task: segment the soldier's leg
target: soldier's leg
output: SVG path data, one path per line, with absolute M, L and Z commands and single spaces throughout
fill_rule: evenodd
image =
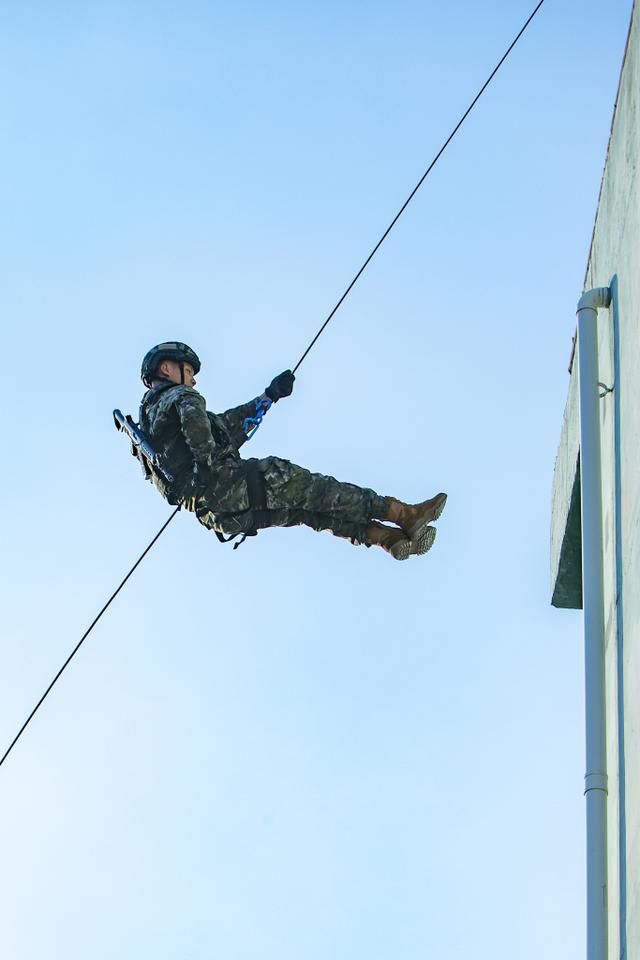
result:
M 387 499 L 371 489 L 339 481 L 331 476 L 315 473 L 281 458 L 271 457 L 259 461 L 259 468 L 265 482 L 267 509 L 272 512 L 272 525 L 286 525 L 304 524 L 316 530 L 329 530 L 337 536 L 346 537 L 356 544 L 367 543 L 366 530 L 372 518 L 385 518 L 389 510 Z
M 425 522 L 416 525 L 416 517 L 435 519 L 444 504 L 435 504 L 437 498 L 415 508 L 388 497 L 381 496 L 371 489 L 340 482 L 333 477 L 312 472 L 281 458 L 269 457 L 257 462 L 265 483 L 267 515 L 265 526 L 281 526 L 306 525 L 317 531 L 325 530 L 350 540 L 354 545 L 380 545 L 398 559 L 426 552 L 433 542 L 436 530 Z M 205 525 L 227 535 L 246 532 L 252 528 L 255 519 L 249 507 L 246 485 L 239 481 L 220 501 L 208 497 L 208 511 L 200 511 L 199 518 Z M 373 519 L 384 519 L 400 524 L 400 507 L 404 510 L 403 519 L 412 520 L 414 527 L 411 536 L 405 532 L 374 523 Z
M 291 526 L 303 524 L 319 531 L 326 530 L 359 544 L 366 542 L 365 530 L 373 517 L 385 518 L 389 509 L 387 500 L 372 490 L 341 482 L 332 477 L 312 472 L 281 458 L 270 457 L 256 462 L 264 482 L 267 514 L 263 518 L 268 526 Z M 221 497 L 217 496 L 215 487 L 205 492 L 199 501 L 198 518 L 206 526 L 228 535 L 249 531 L 255 522 L 254 514 L 251 510 L 244 474 L 239 471 L 237 480 Z
M 353 539 L 353 535 L 339 532 L 345 523 L 352 527 L 354 523 L 368 532 L 365 536 L 357 536 L 358 543 L 370 540 L 368 528 L 373 519 L 386 520 L 401 527 L 410 540 L 420 540 L 430 522 L 439 519 L 446 502 L 446 495 L 442 493 L 420 504 L 410 505 L 391 497 L 381 496 L 371 489 L 337 481 L 334 477 L 315 473 L 280 458 L 271 457 L 257 462 L 265 480 L 268 508 L 272 510 L 287 510 L 302 511 L 304 519 L 298 521 L 317 529 L 330 529 L 337 535 Z

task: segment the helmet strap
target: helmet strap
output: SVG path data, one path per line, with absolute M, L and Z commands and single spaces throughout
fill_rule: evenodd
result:
M 185 382 L 184 375 L 184 362 L 181 358 L 178 362 L 179 364 L 181 375 L 181 383 L 183 386 Z

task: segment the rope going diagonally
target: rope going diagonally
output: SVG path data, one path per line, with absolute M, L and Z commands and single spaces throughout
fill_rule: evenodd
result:
M 69 664 L 93 629 L 136 569 L 181 508 L 177 507 L 172 513 L 150 542 L 107 601 L 92 622 L 40 698 L 0 760 L 0 766 L 3 764 L 35 714 L 63 672 Z
M 420 188 L 496 74 L 545 2 L 541 0 L 537 5 L 503 55 L 423 174 L 346 289 L 329 314 L 313 339 L 293 369 L 296 372 L 332 319 Z M 162 526 L 107 601 L 76 645 L 42 695 L 23 724 L 0 760 L 0 767 L 4 763 L 32 719 L 62 674 L 103 615 L 134 572 L 179 511 L 181 507 L 177 507 Z
M 365 260 L 325 320 L 315 336 L 292 370 L 296 372 L 365 270 L 432 170 L 474 107 L 528 27 L 544 3 L 544 0 L 540 0 L 485 82 L 480 89 L 411 192 L 391 222 Z

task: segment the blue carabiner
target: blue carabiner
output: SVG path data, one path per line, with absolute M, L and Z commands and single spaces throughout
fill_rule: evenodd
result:
M 251 439 L 260 426 L 265 415 L 272 405 L 272 401 L 268 397 L 263 397 L 256 401 L 256 417 L 246 417 L 243 422 L 243 429 L 247 434 L 246 440 Z M 253 427 L 249 426 L 253 423 Z

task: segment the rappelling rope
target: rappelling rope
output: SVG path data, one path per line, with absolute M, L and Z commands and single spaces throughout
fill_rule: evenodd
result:
M 173 512 L 150 542 L 97 615 L 46 689 L 18 732 L 0 760 L 0 766 L 2 765 L 37 711 L 55 684 L 107 609 L 144 558 L 182 507 L 178 506 Z
M 431 171 L 470 113 L 538 12 L 545 1 L 540 0 L 502 57 L 476 95 L 415 186 L 354 277 L 327 317 L 315 336 L 294 367 L 292 372 L 296 372 L 346 298 L 416 194 Z
M 292 370 L 296 372 L 342 304 L 433 168 L 466 119 L 545 1 L 541 0 L 526 21 L 439 150 L 418 182 L 405 201 L 325 320 L 315 336 Z M 97 615 L 40 698 L 0 760 L 0 767 L 8 756 L 37 711 L 55 684 L 107 609 L 144 558 L 179 511 L 179 506 L 162 526 Z

